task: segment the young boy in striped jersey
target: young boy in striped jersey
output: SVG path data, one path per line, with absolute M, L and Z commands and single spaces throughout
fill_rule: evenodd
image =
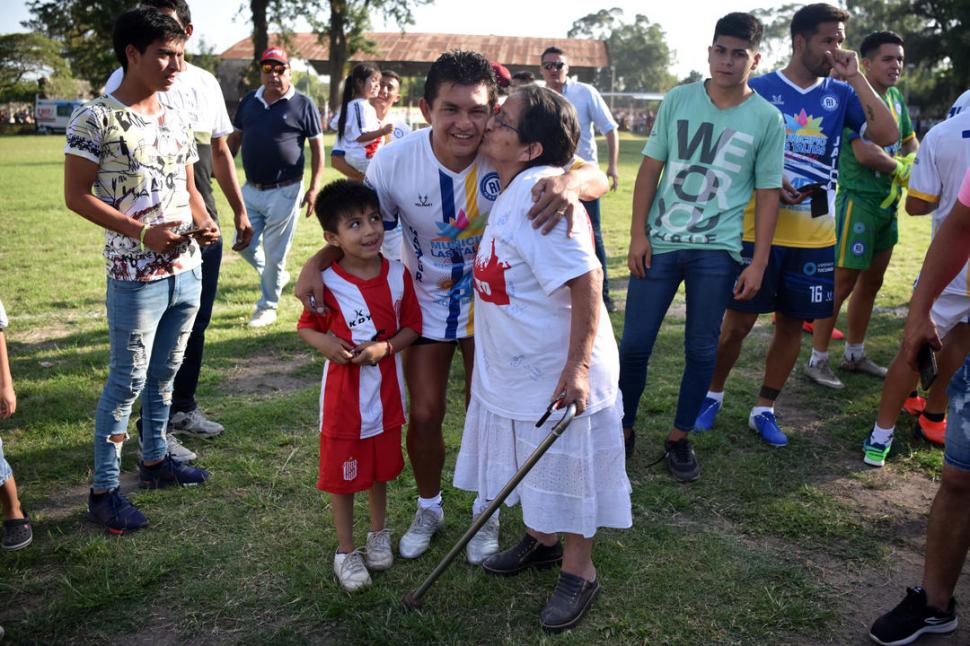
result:
M 397 353 L 417 339 L 421 332 L 421 313 L 410 274 L 401 263 L 383 258 L 380 253 L 385 231 L 376 192 L 358 182 L 338 180 L 325 187 L 316 198 L 315 212 L 323 228 L 325 241 L 341 248 L 344 257 L 322 272 L 326 314 L 304 312 L 298 323 L 299 337 L 326 357 L 321 386 L 320 407 L 320 472 L 317 488 L 331 493 L 333 517 L 338 539 L 334 563 L 335 576 L 346 591 L 355 591 L 372 583 L 368 570 L 385 570 L 394 563 L 389 530 L 385 528 L 386 483 L 396 478 L 402 470 L 401 427 L 405 422 L 404 383 L 402 365 Z M 353 546 L 353 494 L 367 490 L 369 495 L 370 525 L 364 555 Z

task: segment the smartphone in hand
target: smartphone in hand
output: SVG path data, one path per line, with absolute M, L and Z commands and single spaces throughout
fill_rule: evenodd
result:
M 938 367 L 934 351 L 929 344 L 924 344 L 917 354 L 917 364 L 919 372 L 921 387 L 925 390 L 929 389 L 938 374 Z

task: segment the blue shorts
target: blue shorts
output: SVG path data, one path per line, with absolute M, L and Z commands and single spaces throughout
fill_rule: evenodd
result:
M 949 405 L 945 438 L 944 460 L 946 464 L 965 472 L 970 472 L 970 356 L 967 360 L 955 373 L 950 383 L 948 391 Z
M 802 248 L 772 245 L 760 290 L 753 299 L 746 301 L 731 300 L 727 308 L 740 312 L 759 313 L 780 312 L 792 318 L 809 320 L 832 317 L 834 308 L 834 247 L 814 248 Z M 754 243 L 743 242 L 742 263 L 745 267 L 750 264 L 754 250 Z

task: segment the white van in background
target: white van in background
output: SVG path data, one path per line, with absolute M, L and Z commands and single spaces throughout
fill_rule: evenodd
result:
M 35 101 L 35 121 L 37 132 L 41 134 L 52 132 L 65 132 L 70 117 L 75 109 L 85 102 L 81 99 L 44 99 L 37 97 Z

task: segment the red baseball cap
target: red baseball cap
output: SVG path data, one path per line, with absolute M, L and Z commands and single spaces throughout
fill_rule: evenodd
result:
M 495 75 L 497 84 L 500 87 L 504 88 L 509 86 L 511 82 L 511 75 L 509 70 L 503 65 L 497 62 L 492 62 L 491 65 Z
M 269 47 L 260 55 L 260 62 L 264 62 L 269 60 L 276 61 L 286 64 L 288 64 L 288 58 L 286 53 L 282 48 L 276 47 Z

